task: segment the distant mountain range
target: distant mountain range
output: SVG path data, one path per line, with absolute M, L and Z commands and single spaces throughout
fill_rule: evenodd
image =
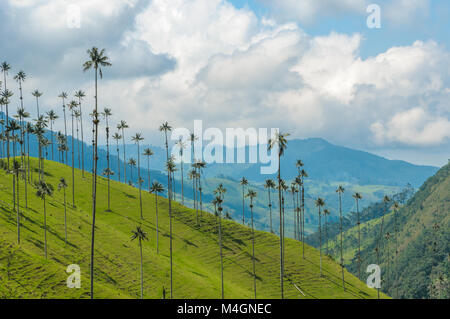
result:
M 300 158 L 305 164 L 305 169 L 312 180 L 324 182 L 338 181 L 361 185 L 374 185 L 403 186 L 409 183 L 415 187 L 420 186 L 426 179 L 437 171 L 438 167 L 416 165 L 403 161 L 391 160 L 366 152 L 335 145 L 319 138 L 289 140 L 287 149 L 281 161 L 282 173 L 282 178 L 289 180 L 298 173 L 294 163 Z M 262 183 L 265 179 L 277 177 L 274 175 L 260 175 L 260 168 L 266 164 L 224 164 L 212 163 L 207 166 L 205 177 L 228 177 L 234 179 L 240 179 L 244 176 L 249 180 Z M 165 150 L 155 146 L 150 146 L 155 154 L 151 159 L 151 168 L 157 170 L 163 170 L 165 161 Z M 127 156 L 137 158 L 137 149 L 135 145 L 126 145 Z M 245 147 L 246 154 L 252 149 L 257 151 L 258 147 Z M 234 149 L 237 155 L 238 149 Z M 266 144 L 259 147 L 266 147 Z M 101 146 L 104 150 L 105 146 Z

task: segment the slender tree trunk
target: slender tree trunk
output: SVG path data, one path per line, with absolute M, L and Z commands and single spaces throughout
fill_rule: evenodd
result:
M 106 114 L 105 118 L 106 122 L 106 133 L 107 151 L 107 169 L 108 175 L 107 175 L 108 199 L 108 211 L 111 211 L 110 204 L 110 162 L 109 143 L 109 128 L 108 117 Z
M 159 231 L 158 214 L 158 196 L 156 192 L 155 194 L 155 198 L 156 216 L 156 249 L 158 255 L 159 253 Z
M 279 215 L 280 223 L 279 227 L 280 237 L 280 281 L 281 295 L 281 299 L 284 299 L 284 289 L 283 282 L 284 278 L 283 257 L 283 239 L 282 235 L 283 233 L 282 212 L 282 204 L 281 187 L 281 183 L 280 158 L 280 154 L 278 157 L 278 185 L 279 207 Z
M 269 223 L 270 225 L 270 232 L 273 233 L 272 218 L 272 210 L 271 193 L 270 188 L 268 188 L 269 205 L 269 211 L 270 219 Z
M 125 141 L 124 128 L 122 128 L 122 132 L 123 148 L 123 154 L 124 158 L 123 156 L 124 166 L 124 181 L 125 185 L 127 183 L 126 178 L 126 158 Z
M 223 300 L 224 298 L 224 280 L 223 263 L 222 244 L 222 236 L 221 217 L 221 211 L 218 215 L 219 219 L 219 241 L 220 253 L 221 271 L 221 294 Z M 217 211 L 216 212 L 217 214 Z
M 149 193 L 151 191 L 151 187 L 150 172 L 150 156 L 148 156 L 147 159 L 147 166 L 148 170 L 147 168 L 148 178 L 148 189 Z
M 17 223 L 18 241 L 18 245 L 20 245 L 20 214 L 19 197 L 19 174 L 17 173 L 16 172 L 15 177 L 17 180 L 17 215 Z
M 320 245 L 319 243 L 320 259 L 320 276 L 322 276 L 322 240 L 321 223 L 321 209 L 319 205 L 319 239 Z
M 380 244 L 382 240 L 383 228 L 384 220 L 384 216 L 387 210 L 386 205 L 386 203 L 385 203 L 381 221 L 380 230 L 380 234 L 378 239 L 376 248 L 377 256 L 377 264 L 380 265 Z M 377 288 L 377 298 L 380 299 L 380 288 Z
M 80 120 L 81 136 L 82 142 L 81 146 L 82 144 L 81 150 L 82 154 L 81 159 L 82 157 L 82 176 L 84 179 L 84 170 L 85 172 L 84 165 L 84 140 L 83 123 L 82 109 L 81 102 L 81 97 L 79 97 L 80 118 Z
M 64 215 L 65 231 L 65 242 L 67 245 L 67 213 L 66 196 L 66 192 L 65 187 L 63 187 L 64 189 Z
M 361 279 L 360 273 L 361 265 L 361 238 L 360 225 L 360 221 L 359 206 L 358 199 L 356 199 L 357 212 L 357 216 L 358 234 L 358 278 Z
M 245 225 L 245 194 L 244 196 L 245 191 L 245 187 L 246 186 L 242 185 L 242 224 Z
M 74 161 L 75 163 L 74 156 L 74 152 L 75 148 L 74 143 L 74 112 L 72 108 L 71 113 L 71 124 L 72 132 L 71 143 L 72 167 L 72 207 L 75 208 L 75 187 L 74 168 Z
M 305 234 L 305 217 L 304 192 L 303 179 L 302 181 L 302 195 L 301 193 L 302 199 L 302 209 L 301 207 L 302 213 L 301 211 L 302 225 L 301 233 L 302 239 L 302 249 L 303 259 L 305 259 L 305 242 L 304 238 Z
M 345 291 L 346 290 L 345 286 L 344 271 L 343 249 L 343 226 L 342 207 L 342 197 L 340 192 L 339 194 L 339 203 L 340 223 L 340 258 L 342 277 L 342 282 L 344 290 Z
M 94 159 L 93 182 L 93 191 L 92 202 L 93 206 L 92 207 L 93 211 L 92 218 L 92 226 L 91 249 L 90 276 L 91 286 L 91 299 L 95 298 L 94 297 L 94 254 L 95 232 L 96 208 L 97 174 L 97 167 L 98 155 L 97 151 L 98 133 L 98 118 L 97 107 L 98 103 L 97 88 L 97 68 L 95 68 L 95 100 L 94 123 L 95 130 L 94 139 Z
M 168 171 L 168 187 L 169 213 L 169 217 L 170 239 L 170 298 L 173 299 L 173 260 L 172 255 L 173 251 L 172 242 L 172 223 L 171 192 L 171 187 L 170 174 Z M 166 155 L 167 162 L 169 162 L 168 142 L 167 133 L 165 131 Z
M 65 101 L 63 97 L 63 108 L 64 122 L 65 136 L 66 142 L 67 140 L 67 129 L 66 116 L 66 112 Z M 66 149 L 65 154 L 65 158 L 67 164 L 68 162 L 68 153 Z
M 47 259 L 47 231 L 46 214 L 46 199 L 45 194 L 43 199 L 44 203 L 44 243 L 45 259 Z
M 118 158 L 117 162 L 118 170 L 118 179 L 119 183 L 121 181 L 120 176 L 120 157 L 119 144 L 119 140 L 116 140 L 117 150 L 116 148 L 117 154 L 117 158 Z
M 144 288 L 143 271 L 143 257 L 142 242 L 141 238 L 139 238 L 140 256 L 140 266 L 141 284 L 141 299 L 143 299 L 144 292 Z
M 251 217 L 252 235 L 252 258 L 253 270 L 253 274 L 254 294 L 254 298 L 257 299 L 256 282 L 256 276 L 255 257 L 255 236 L 254 231 L 253 212 L 253 201 L 251 198 L 251 208 L 250 206 L 251 213 Z
M 142 187 L 140 171 L 140 151 L 139 142 L 137 143 L 138 151 L 138 175 L 139 193 L 140 209 L 140 213 L 141 219 L 145 219 L 143 217 L 142 197 Z

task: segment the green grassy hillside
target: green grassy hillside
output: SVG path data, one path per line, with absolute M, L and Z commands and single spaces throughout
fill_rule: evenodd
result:
M 398 238 L 398 254 L 395 258 L 395 216 L 392 210 L 385 216 L 383 236 L 380 246 L 382 275 L 384 280 L 382 289 L 390 295 L 405 298 L 450 298 L 450 287 L 449 283 L 450 261 L 450 163 L 438 171 L 433 177 L 429 178 L 414 196 L 398 211 L 397 222 L 399 231 Z M 377 218 L 361 224 L 361 242 L 362 270 L 363 278 L 367 278 L 364 272 L 368 264 L 376 263 L 376 243 L 379 236 L 381 218 Z M 350 271 L 357 275 L 358 264 L 356 259 L 358 246 L 358 231 L 356 226 L 344 232 L 344 262 Z M 335 258 L 339 258 L 339 237 L 335 237 L 329 241 L 330 252 Z M 390 239 L 386 241 L 385 234 L 390 232 Z M 433 281 L 434 286 L 429 288 Z
M 91 215 L 91 177 L 88 173 L 83 180 L 80 170 L 75 172 L 76 208 L 71 208 L 71 168 L 46 160 L 46 181 L 55 187 L 54 195 L 47 199 L 48 261 L 44 257 L 43 201 L 35 196 L 35 190 L 28 185 L 28 209 L 24 208 L 24 180 L 20 181 L 20 208 L 22 216 L 21 245 L 17 246 L 16 214 L 12 209 L 12 176 L 0 169 L 0 298 L 89 298 L 89 262 Z M 95 261 L 95 290 L 97 298 L 139 298 L 140 287 L 138 242 L 131 240 L 131 231 L 140 223 L 151 239 L 144 243 L 144 292 L 146 298 L 162 298 L 163 285 L 168 293 L 170 268 L 169 263 L 168 208 L 165 198 L 159 198 L 160 252 L 156 253 L 155 196 L 143 191 L 144 220 L 139 219 L 139 195 L 137 189 L 115 182 L 111 182 L 112 211 L 107 211 L 106 180 L 99 177 Z M 195 212 L 178 204 L 174 204 L 174 269 L 174 298 L 220 298 L 220 267 L 216 217 L 204 212 L 199 228 L 195 222 Z M 319 276 L 319 255 L 316 249 L 306 245 L 306 260 L 301 259 L 301 244 L 286 238 L 286 260 L 285 297 L 290 298 L 375 298 L 377 293 L 346 271 L 347 292 L 341 288 L 339 266 L 329 258 L 324 259 L 324 277 Z M 223 221 L 225 298 L 253 298 L 253 278 L 251 272 L 251 230 L 232 221 Z M 279 242 L 277 236 L 264 232 L 256 232 L 256 257 L 257 289 L 259 298 L 279 298 Z M 67 274 L 66 269 L 69 264 L 80 264 L 82 275 L 82 289 L 69 289 L 66 285 Z M 69 185 L 67 192 L 69 245 L 64 243 L 64 218 L 63 191 L 57 191 L 59 177 L 65 177 Z M 295 282 L 307 296 L 300 295 L 293 285 Z M 36 167 L 37 161 L 32 159 L 32 165 Z

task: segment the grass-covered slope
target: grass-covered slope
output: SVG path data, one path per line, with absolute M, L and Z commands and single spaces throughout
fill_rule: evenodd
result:
M 20 182 L 21 244 L 17 246 L 17 234 L 16 215 L 12 208 L 12 175 L 0 170 L 0 298 L 89 298 L 89 265 L 91 218 L 91 174 L 82 179 L 80 171 L 75 170 L 76 209 L 71 208 L 71 168 L 46 160 L 46 181 L 55 187 L 54 196 L 47 198 L 48 261 L 44 257 L 43 201 L 35 196 L 35 190 L 28 184 L 28 209 L 25 209 L 24 192 L 24 180 Z M 159 197 L 159 255 L 156 251 L 155 196 L 143 191 L 144 220 L 139 219 L 139 195 L 137 189 L 115 182 L 111 183 L 112 211 L 107 211 L 107 184 L 104 178 L 99 177 L 95 256 L 95 290 L 97 298 L 138 298 L 140 290 L 138 242 L 130 240 L 132 229 L 141 224 L 151 240 L 144 243 L 144 293 L 146 298 L 161 298 L 163 287 L 169 292 L 170 269 L 169 265 L 168 208 L 166 199 Z M 220 298 L 220 267 L 216 217 L 203 212 L 200 228 L 196 226 L 194 211 L 175 203 L 173 228 L 174 266 L 173 270 L 174 298 Z M 347 292 L 341 287 L 339 266 L 330 259 L 324 259 L 324 277 L 319 277 L 319 255 L 316 249 L 306 245 L 306 260 L 301 259 L 301 244 L 286 238 L 286 261 L 285 296 L 289 298 L 374 298 L 377 293 L 346 271 Z M 251 272 L 251 230 L 231 221 L 223 221 L 225 298 L 253 298 L 253 278 Z M 256 265 L 258 298 L 279 298 L 279 241 L 276 236 L 265 232 L 256 232 Z M 79 264 L 82 275 L 82 289 L 69 289 L 66 285 L 67 274 L 66 269 L 69 264 Z M 63 191 L 57 191 L 59 177 L 65 177 L 69 185 L 67 192 L 69 245 L 64 244 L 64 218 Z M 295 282 L 307 296 L 302 296 L 293 285 Z M 31 165 L 36 166 L 38 162 L 34 158 Z M 37 172 L 32 176 L 37 179 Z
M 385 217 L 384 223 L 383 238 L 380 245 L 382 275 L 384 280 L 382 289 L 391 296 L 405 298 L 450 298 L 450 287 L 449 283 L 450 261 L 450 163 L 442 168 L 432 177 L 427 180 L 413 197 L 398 211 L 397 220 L 399 232 L 398 237 L 398 255 L 395 259 L 395 216 L 392 210 Z M 375 248 L 379 236 L 381 217 L 361 224 L 361 243 L 362 267 L 363 279 L 367 276 L 364 272 L 368 264 L 376 263 L 376 253 Z M 357 275 L 358 265 L 357 261 L 358 235 L 357 227 L 353 227 L 344 233 L 344 262 L 350 271 Z M 329 246 L 335 258 L 339 258 L 339 235 L 330 241 Z M 390 233 L 390 239 L 386 240 L 385 234 Z M 432 281 L 435 285 L 430 288 Z

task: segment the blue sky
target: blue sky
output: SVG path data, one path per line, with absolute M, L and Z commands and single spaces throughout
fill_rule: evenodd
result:
M 361 0 L 229 0 L 5 0 L 0 3 L 0 29 L 4 31 L 0 59 L 10 62 L 13 68 L 7 82 L 15 94 L 12 104 L 17 105 L 18 89 L 11 77 L 20 69 L 28 74 L 23 90 L 28 93 L 37 88 L 45 93 L 42 98 L 42 110 L 54 109 L 61 112 L 57 96 L 63 90 L 70 92 L 81 89 L 87 92 L 86 104 L 92 103 L 92 77 L 80 69 L 88 48 L 94 45 L 105 49 L 114 66 L 106 71 L 100 85 L 101 104 L 114 110 L 112 121 L 125 120 L 133 125 L 133 130 L 142 132 L 149 143 L 160 143 L 158 124 L 169 119 L 173 126 L 191 129 L 196 118 L 204 121 L 204 127 L 216 127 L 222 130 L 239 127 L 276 128 L 290 132 L 293 138 L 323 137 L 333 143 L 370 151 L 387 157 L 422 164 L 444 165 L 450 156 L 450 36 L 450 2 L 442 0 L 374 0 L 381 8 L 381 29 L 369 29 L 366 24 L 368 6 L 373 1 Z M 24 95 L 26 105 L 34 102 L 29 93 Z

